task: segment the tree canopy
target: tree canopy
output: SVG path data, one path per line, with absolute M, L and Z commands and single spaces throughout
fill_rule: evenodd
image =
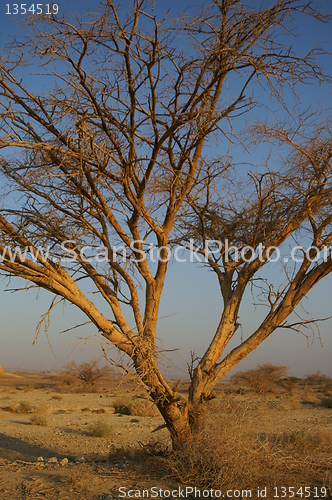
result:
M 311 288 L 332 271 L 331 245 L 331 164 L 332 146 L 329 122 L 300 102 L 297 89 L 304 83 L 331 81 L 318 61 L 323 52 L 319 46 L 300 56 L 291 47 L 292 24 L 302 15 L 327 24 L 331 19 L 310 2 L 281 0 L 260 5 L 232 0 L 215 0 L 202 3 L 201 7 L 159 19 L 152 2 L 140 0 L 118 6 L 107 0 L 93 13 L 80 16 L 58 14 L 34 16 L 27 21 L 29 33 L 23 40 L 13 40 L 0 63 L 0 174 L 4 185 L 0 213 L 0 271 L 6 276 L 17 276 L 52 293 L 55 300 L 66 300 L 79 307 L 108 341 L 127 355 L 165 419 L 175 444 L 184 443 L 199 420 L 200 410 L 213 395 L 214 385 L 278 327 L 300 328 L 302 321 L 287 324 L 287 319 Z M 205 354 L 190 367 L 191 384 L 187 401 L 163 376 L 159 367 L 156 340 L 159 307 L 169 262 L 169 250 L 179 246 L 194 249 L 214 273 L 220 286 L 220 321 L 210 336 Z M 269 306 L 264 320 L 252 334 L 223 358 L 224 350 L 239 327 L 240 304 L 246 289 L 252 285 Z M 296 242 L 303 237 L 314 248 L 302 253 L 301 259 L 284 266 L 285 280 L 279 288 L 258 273 L 291 237 Z M 237 147 L 249 152 L 265 142 L 275 153 L 247 169 L 233 160 L 232 151 Z M 81 280 L 88 280 L 109 307 L 109 316 L 103 315 L 92 298 L 82 291 Z M 45 79 L 47 89 L 37 91 L 26 76 L 31 61 Z M 157 262 L 149 260 L 151 245 L 159 250 Z M 144 300 L 140 302 L 137 287 L 144 287 Z

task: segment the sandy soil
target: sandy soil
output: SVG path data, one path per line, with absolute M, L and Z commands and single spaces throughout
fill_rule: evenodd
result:
M 113 404 L 121 398 L 125 400 L 142 400 L 143 395 L 133 383 L 123 383 L 118 388 L 116 382 L 103 381 L 92 393 L 78 393 L 79 388 L 59 386 L 55 376 L 28 374 L 12 377 L 3 373 L 0 377 L 0 465 L 0 498 L 4 500 L 27 499 L 107 499 L 119 497 L 119 487 L 145 488 L 152 485 L 164 488 L 175 487 L 173 483 L 152 467 L 153 458 L 147 459 L 143 452 L 149 443 L 168 439 L 167 429 L 152 432 L 163 423 L 161 417 L 150 417 L 126 415 L 115 413 Z M 309 431 L 319 427 L 332 434 L 332 410 L 320 407 L 317 391 L 302 388 L 302 393 L 295 396 L 281 395 L 255 399 L 255 404 L 243 394 L 235 394 L 228 396 L 242 402 L 247 400 L 249 413 L 254 416 L 255 408 L 265 406 L 268 410 L 267 417 L 263 421 L 251 417 L 251 426 L 255 432 L 281 432 L 305 428 Z M 95 437 L 92 430 L 100 422 L 109 426 L 111 432 L 109 437 Z M 223 400 L 218 398 L 214 401 L 212 418 L 218 421 L 218 412 Z M 45 425 L 35 425 L 32 420 L 37 416 Z

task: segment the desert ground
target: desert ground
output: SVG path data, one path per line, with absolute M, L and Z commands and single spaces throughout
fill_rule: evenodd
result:
M 55 374 L 23 373 L 9 374 L 0 370 L 0 500 L 27 499 L 102 499 L 138 497 L 164 498 L 177 496 L 181 488 L 189 488 L 181 494 L 194 499 L 196 492 L 189 489 L 197 487 L 196 497 L 218 496 L 244 498 L 250 494 L 251 498 L 332 498 L 332 380 L 318 374 L 305 379 L 285 378 L 269 383 L 268 387 L 262 388 L 246 377 L 236 379 L 231 383 L 220 384 L 208 410 L 206 432 L 197 437 L 189 450 L 177 453 L 172 452 L 167 428 L 158 429 L 164 423 L 158 411 L 148 399 L 144 390 L 132 377 L 119 378 L 107 370 L 96 380 L 81 380 L 74 371 Z M 189 382 L 183 382 L 180 388 L 184 395 Z

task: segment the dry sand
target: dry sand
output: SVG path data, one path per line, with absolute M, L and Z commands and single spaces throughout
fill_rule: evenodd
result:
M 114 412 L 114 403 L 119 400 L 143 400 L 143 391 L 131 382 L 124 382 L 118 387 L 118 381 L 101 380 L 95 388 L 95 392 L 80 392 L 83 386 L 66 386 L 62 381 L 60 385 L 57 377 L 37 374 L 22 374 L 10 375 L 1 370 L 0 393 L 0 500 L 31 499 L 66 499 L 70 500 L 119 498 L 119 487 L 145 488 L 156 485 L 165 489 L 176 486 L 168 477 L 164 478 L 153 465 L 155 460 L 142 452 L 149 443 L 157 441 L 168 441 L 168 430 L 153 431 L 164 422 L 161 417 L 147 417 L 118 414 Z M 313 430 L 319 427 L 332 434 L 332 410 L 321 407 L 319 403 L 319 393 L 312 389 L 302 388 L 299 393 L 292 397 L 285 393 L 257 399 L 255 395 L 232 394 L 226 397 L 244 403 L 252 409 L 250 420 L 253 432 L 275 433 L 302 429 Z M 93 437 L 93 428 L 99 422 L 108 425 L 112 431 L 109 437 Z M 214 404 L 212 418 L 218 423 L 218 409 L 225 396 L 222 390 Z M 265 422 L 254 418 L 256 409 L 263 406 L 267 408 Z M 30 420 L 37 417 L 48 425 L 33 425 Z M 25 412 L 17 413 L 20 405 Z

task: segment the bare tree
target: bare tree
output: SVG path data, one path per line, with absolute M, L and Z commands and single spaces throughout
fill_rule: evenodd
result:
M 22 41 L 14 40 L 0 64 L 1 148 L 0 172 L 5 183 L 0 215 L 0 270 L 4 275 L 21 277 L 31 286 L 42 287 L 55 295 L 54 302 L 65 299 L 80 308 L 109 342 L 126 354 L 161 412 L 177 448 L 191 440 L 192 433 L 204 420 L 206 402 L 213 397 L 213 386 L 278 327 L 300 328 L 300 322 L 286 325 L 286 320 L 308 291 L 332 270 L 332 258 L 311 262 L 309 253 L 292 271 L 286 267 L 287 281 L 275 292 L 271 283 L 258 280 L 258 272 L 266 264 L 269 246 L 279 247 L 291 237 L 306 232 L 319 249 L 331 241 L 331 134 L 326 124 L 309 136 L 310 126 L 281 123 L 256 123 L 245 146 L 252 149 L 258 141 L 278 142 L 281 161 L 252 169 L 247 176 L 240 175 L 230 156 L 231 146 L 240 141 L 240 123 L 259 101 L 254 92 L 259 87 L 269 92 L 271 102 L 288 111 L 285 95 L 291 93 L 295 99 L 298 83 L 328 80 L 315 59 L 317 49 L 300 58 L 286 44 L 293 20 L 303 14 L 326 23 L 330 18 L 314 8 L 310 2 L 279 0 L 264 6 L 247 6 L 236 0 L 214 0 L 175 19 L 158 20 L 151 2 L 138 0 L 122 8 L 107 0 L 96 13 L 84 17 L 36 16 L 29 24 L 30 35 Z M 189 245 L 191 237 L 217 277 L 221 292 L 221 320 L 202 359 L 192 358 L 191 383 L 187 400 L 161 374 L 156 343 L 158 312 L 168 265 L 168 245 Z M 270 306 L 265 319 L 254 333 L 222 359 L 223 352 L 239 325 L 239 309 L 245 291 L 250 285 L 259 290 Z M 44 76 L 50 90 L 36 93 L 25 77 L 30 61 Z M 108 305 L 112 319 L 105 316 L 79 285 L 86 279 Z M 240 258 L 222 248 L 219 254 L 205 253 L 207 239 L 227 240 L 239 249 Z M 157 264 L 142 257 L 151 242 L 159 249 Z M 261 258 L 248 259 L 248 245 L 260 250 Z M 115 250 L 121 244 L 127 253 L 120 259 Z M 143 287 L 145 298 L 140 304 L 137 287 Z M 40 247 L 50 248 L 49 255 L 43 255 Z M 214 143 L 222 152 L 218 157 Z

